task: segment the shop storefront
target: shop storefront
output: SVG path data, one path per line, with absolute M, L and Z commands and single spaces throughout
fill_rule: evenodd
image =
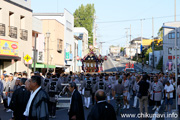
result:
M 2 74 L 2 71 L 5 70 L 8 72 L 6 73 L 12 73 L 17 71 L 17 61 L 21 60 L 21 57 L 18 56 L 18 42 L 16 41 L 7 40 L 3 39 L 0 39 L 0 74 Z

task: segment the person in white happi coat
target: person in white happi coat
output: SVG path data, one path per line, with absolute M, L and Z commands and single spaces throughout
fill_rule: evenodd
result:
M 130 106 L 129 103 L 128 98 L 130 95 L 129 90 L 130 84 L 128 78 L 127 80 L 127 76 L 129 76 L 129 74 L 123 76 L 123 80 L 122 84 L 124 85 L 125 89 L 124 94 L 123 92 L 124 100 L 124 105 L 123 109 L 126 109 L 126 105 L 128 110 Z
M 104 84 L 105 83 L 106 84 L 106 88 L 107 88 L 105 92 L 106 92 L 106 96 L 107 96 L 108 103 L 110 103 L 110 95 L 112 92 L 112 86 L 111 79 L 110 79 L 108 74 L 105 74 Z
M 138 76 L 136 76 L 136 80 L 133 86 L 133 90 L 135 94 L 134 99 L 133 108 L 136 108 L 138 100 L 137 94 L 139 91 L 139 85 L 138 84 L 140 80 L 140 77 Z
M 160 104 L 161 106 L 162 95 L 163 89 L 164 91 L 163 84 L 159 81 L 158 80 L 157 76 L 154 77 L 154 82 L 152 82 L 151 87 L 151 100 L 153 100 L 154 104 L 154 108 L 151 110 L 157 110 L 158 112 L 159 108 Z
M 83 83 L 82 89 L 83 87 L 84 91 L 84 100 L 86 109 L 89 109 L 90 104 L 91 100 L 90 97 L 91 99 L 92 91 L 92 79 L 90 79 L 91 75 L 89 74 L 87 74 Z

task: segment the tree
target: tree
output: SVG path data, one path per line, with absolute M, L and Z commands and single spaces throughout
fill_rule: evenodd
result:
M 89 37 L 90 37 L 88 42 L 90 46 L 91 45 L 93 44 L 93 27 L 94 17 L 95 11 L 94 4 L 88 4 L 85 6 L 82 4 L 79 8 L 75 10 L 74 15 L 74 20 L 75 18 L 74 25 L 76 27 L 85 27 L 87 29 Z
M 122 46 L 120 50 L 122 53 L 124 50 L 124 48 Z
M 158 32 L 158 38 L 162 40 L 163 40 L 163 28 L 161 27 Z
M 145 53 L 145 61 L 149 61 L 149 53 L 152 52 L 152 48 L 151 47 L 148 49 L 147 50 Z

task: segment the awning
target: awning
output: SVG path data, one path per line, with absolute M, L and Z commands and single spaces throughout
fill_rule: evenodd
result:
M 0 55 L 0 59 L 4 59 L 8 60 L 12 59 L 17 60 L 21 60 L 21 57 L 17 56 L 12 56 Z
M 48 68 L 56 68 L 56 66 L 54 65 L 48 65 Z M 47 68 L 47 65 L 44 65 L 44 68 Z
M 44 64 L 38 63 L 36 63 L 35 68 L 44 68 Z M 34 68 L 34 62 L 32 65 L 32 68 Z
M 68 66 L 59 65 L 55 65 L 56 68 L 66 68 Z
M 36 63 L 35 67 L 38 68 L 47 68 L 47 65 L 46 64 Z M 48 65 L 48 68 L 55 68 L 55 65 Z M 34 66 L 34 64 L 32 64 L 32 69 Z

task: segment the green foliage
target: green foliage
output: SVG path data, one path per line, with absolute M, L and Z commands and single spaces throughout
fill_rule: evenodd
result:
M 75 10 L 74 15 L 74 20 L 75 18 L 74 22 L 74 26 L 77 27 L 85 27 L 87 29 L 89 37 L 90 37 L 88 42 L 90 46 L 91 45 L 93 44 L 93 27 L 94 17 L 95 11 L 94 4 L 88 4 L 85 6 L 82 4 L 79 8 Z
M 125 48 L 121 47 L 120 52 L 124 51 L 124 49 Z
M 163 56 L 162 56 L 156 68 L 160 70 L 162 70 L 163 64 Z
M 158 32 L 158 37 L 163 40 L 163 28 L 161 27 Z
M 145 61 L 149 61 L 149 53 L 152 52 L 152 48 L 151 47 L 147 49 L 145 53 Z

